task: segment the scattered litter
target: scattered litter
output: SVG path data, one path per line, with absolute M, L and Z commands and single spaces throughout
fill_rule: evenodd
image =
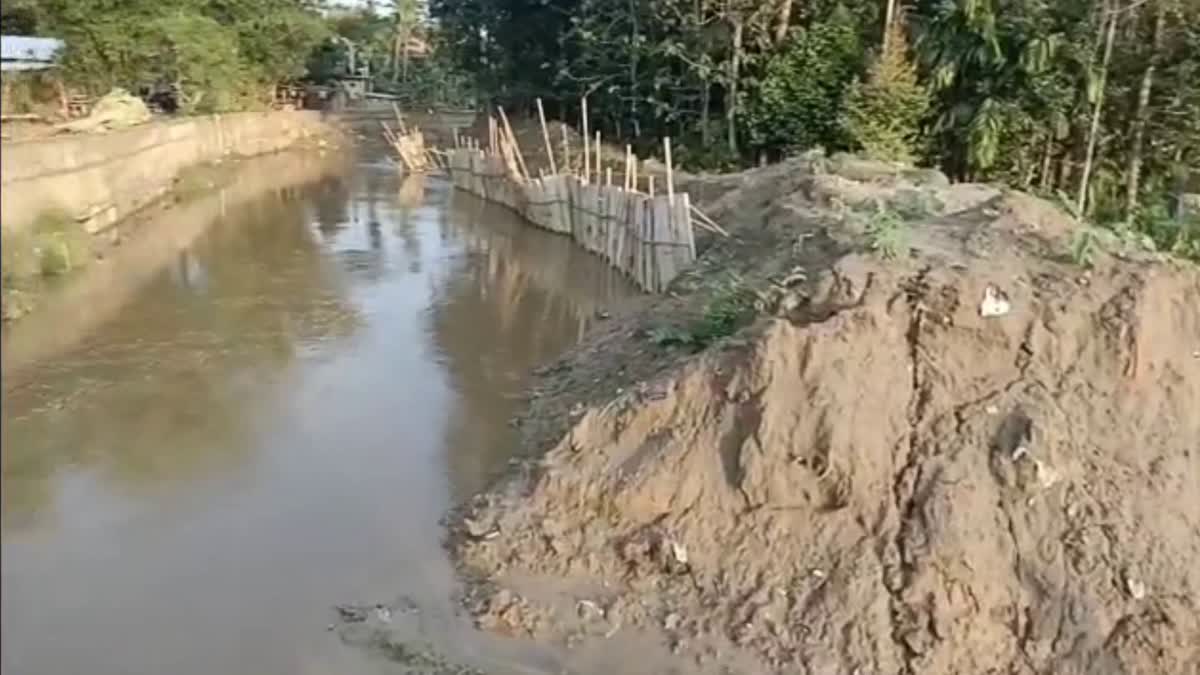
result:
M 592 600 L 578 600 L 577 607 L 578 614 L 581 619 L 588 620 L 595 617 L 601 618 L 605 618 L 605 610 Z
M 1134 600 L 1140 600 L 1144 599 L 1147 593 L 1147 589 L 1145 583 L 1135 577 L 1126 575 L 1126 587 L 1129 594 Z
M 673 631 L 678 627 L 681 621 L 680 614 L 672 612 L 665 617 L 664 622 L 664 629 L 668 631 Z
M 979 308 L 980 316 L 986 318 L 998 317 L 1006 315 L 1011 309 L 1011 304 L 1006 294 L 994 286 L 990 285 L 985 288 L 984 296 Z
M 818 568 L 815 568 L 810 571 L 811 576 L 818 579 L 825 579 L 827 575 L 824 571 Z
M 1035 459 L 1035 474 L 1039 483 L 1043 489 L 1048 489 L 1058 482 L 1060 475 L 1054 468 L 1038 459 Z
M 1018 461 L 1029 454 L 1029 448 L 1024 444 L 1019 444 L 1013 451 L 1011 457 L 1012 461 L 1014 462 Z
M 672 554 L 676 562 L 682 565 L 688 565 L 688 553 L 686 547 L 683 545 L 672 540 L 670 543 Z
M 377 605 L 375 608 L 375 615 L 378 620 L 383 623 L 391 623 L 392 614 L 390 609 L 382 605 Z
M 986 413 L 990 415 L 995 415 L 999 413 L 999 408 L 994 405 L 988 405 L 985 409 Z
M 483 540 L 490 540 L 499 536 L 500 530 L 497 525 L 490 525 L 468 517 L 464 518 L 463 522 L 468 534 L 474 539 Z

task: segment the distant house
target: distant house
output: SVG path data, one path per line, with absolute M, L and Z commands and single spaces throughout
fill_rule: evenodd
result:
M 44 70 L 55 66 L 55 58 L 65 44 L 59 39 L 35 37 L 2 35 L 0 39 L 0 71 Z

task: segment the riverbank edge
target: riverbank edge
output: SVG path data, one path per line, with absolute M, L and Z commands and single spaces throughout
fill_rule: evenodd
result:
M 229 175 L 216 169 L 224 162 L 292 151 L 330 151 L 346 144 L 349 135 L 338 117 L 314 111 L 273 111 L 159 121 L 111 133 L 4 143 L 1 224 L 5 250 L 3 259 L 2 318 L 6 325 L 35 311 L 49 278 L 70 275 L 120 242 L 119 227 L 158 204 L 194 198 L 220 188 L 222 178 Z M 47 253 L 53 254 L 52 264 L 45 260 Z
M 1100 365 L 1087 374 L 1111 395 L 1157 397 L 1149 376 L 1130 389 L 1129 356 L 1105 334 L 1115 306 L 1135 332 L 1185 338 L 1195 311 L 1144 311 L 1200 284 L 1196 267 L 1124 242 L 1097 243 L 1087 260 L 1074 251 L 1082 225 L 1047 201 L 992 186 L 947 183 L 937 172 L 899 172 L 849 157 L 812 156 L 741 174 L 691 177 L 698 203 L 733 232 L 732 240 L 702 242 L 700 259 L 665 294 L 610 322 L 558 360 L 539 369 L 514 424 L 522 430 L 524 460 L 482 493 L 446 513 L 446 545 L 468 587 L 461 602 L 481 629 L 576 646 L 603 645 L 623 626 L 646 630 L 697 672 L 751 660 L 740 672 L 782 672 L 801 662 L 886 662 L 908 670 L 931 659 L 910 650 L 906 617 L 920 609 L 920 583 L 892 584 L 893 561 L 923 550 L 905 518 L 932 498 L 916 489 L 913 474 L 938 462 L 939 424 L 956 419 L 962 444 L 981 450 L 963 455 L 974 481 L 1001 495 L 998 508 L 1013 531 L 1010 554 L 1030 558 L 1030 532 L 1014 524 L 1050 485 L 1065 484 L 1068 501 L 1093 481 L 1110 481 L 1123 442 L 1114 428 L 1076 440 L 1035 387 L 1003 386 L 976 401 L 973 381 L 940 378 L 959 371 L 936 363 L 943 352 L 999 381 L 1015 367 L 1019 384 L 1034 379 L 1034 366 L 1056 376 L 1072 372 L 1052 322 L 1079 324 Z M 788 504 L 776 516 L 770 476 L 807 471 L 806 451 L 833 443 L 822 429 L 791 444 L 798 457 L 745 478 L 767 450 L 753 445 L 765 433 L 753 411 L 794 409 L 769 383 L 790 378 L 797 354 L 806 362 L 837 361 L 837 369 L 807 365 L 792 390 L 819 393 L 796 407 L 857 434 L 853 405 L 885 398 L 855 394 L 880 376 L 867 370 L 843 382 L 836 374 L 857 364 L 898 363 L 889 410 L 896 413 L 897 444 L 857 440 L 833 452 L 867 483 L 892 487 L 878 492 L 839 483 L 825 493 L 825 470 L 802 487 L 829 501 L 811 508 Z M 785 593 L 784 614 L 796 612 L 850 641 L 837 626 L 869 624 L 872 639 L 833 647 L 797 643 L 795 625 L 781 631 L 771 586 L 827 580 L 840 595 L 865 584 L 873 589 L 848 611 L 836 608 L 847 596 L 809 606 Z M 1026 461 L 1016 449 L 1004 455 L 1013 465 L 987 471 L 995 424 L 1034 409 L 1045 455 Z M 815 528 L 812 523 L 864 510 L 886 514 L 865 536 L 885 553 L 877 560 L 834 536 L 854 527 Z M 1019 652 L 1019 639 L 998 631 L 938 643 L 946 658 L 965 659 L 992 643 Z M 1196 351 L 1175 341 L 1158 356 L 1180 370 L 1195 370 Z M 1141 542 L 1124 548 L 1096 576 L 1115 574 L 1145 556 Z M 1108 622 L 1139 596 L 1110 592 L 1096 597 Z M 733 308 L 742 312 L 716 336 L 699 340 L 697 330 Z M 1138 481 L 1139 508 L 1163 509 L 1173 501 L 1155 496 Z M 860 462 L 858 449 L 870 446 L 912 453 Z M 1062 403 L 1063 414 L 1083 418 L 1091 410 L 1086 398 Z M 1178 587 L 1169 565 L 1155 569 L 1152 587 Z M 747 454 L 717 442 L 721 428 L 746 441 Z M 1096 466 L 1079 462 L 1088 441 L 1105 447 Z M 909 420 L 910 403 L 927 399 L 937 403 L 935 411 Z M 1161 386 L 1173 402 L 1196 397 L 1195 389 Z M 1070 585 L 1073 593 L 1103 587 L 1098 577 Z M 724 546 L 709 531 L 739 532 L 735 545 Z M 980 548 L 971 560 L 1007 560 L 1004 554 Z M 987 304 L 998 280 L 1005 280 L 1001 305 Z M 1033 594 L 1016 604 L 1057 601 L 1059 596 Z M 1161 443 L 1162 456 L 1186 458 L 1173 443 Z M 1150 657 L 1114 649 L 1107 657 L 1136 660 Z M 1184 625 L 1155 643 L 1163 645 L 1193 629 Z M 920 559 L 920 571 L 937 570 L 936 555 Z M 893 234 L 899 241 L 895 254 L 880 252 Z M 773 528 L 789 533 L 763 539 L 756 534 Z M 882 482 L 870 471 L 869 462 L 884 467 Z M 1148 533 L 1155 547 L 1172 538 Z M 1020 578 L 1005 579 L 1006 588 L 1020 589 Z M 674 509 L 676 497 L 698 504 Z M 1111 509 L 1112 495 L 1095 495 Z M 992 541 L 976 532 L 965 539 Z

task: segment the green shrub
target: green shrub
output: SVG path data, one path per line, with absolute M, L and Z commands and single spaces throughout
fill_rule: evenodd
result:
M 898 258 L 908 253 L 909 247 L 909 236 L 908 227 L 904 220 L 894 211 L 880 206 L 875 213 L 868 219 L 866 230 L 870 248 L 883 257 L 890 259 Z
M 839 121 L 839 112 L 845 90 L 862 66 L 862 51 L 857 23 L 849 13 L 840 8 L 826 21 L 817 23 L 806 29 L 794 31 L 785 47 L 768 60 L 759 88 L 751 97 L 744 117 L 752 144 L 758 148 L 780 148 L 791 151 L 822 147 L 832 150 L 846 147 L 846 139 Z

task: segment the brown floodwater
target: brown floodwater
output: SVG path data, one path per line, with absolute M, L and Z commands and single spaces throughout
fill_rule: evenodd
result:
M 566 239 L 528 227 L 511 214 L 454 191 L 441 179 L 401 182 L 385 160 L 367 156 L 319 161 L 285 155 L 239 164 L 236 179 L 217 192 L 158 213 L 84 276 L 49 295 L 38 312 L 5 331 L 2 424 L 2 672 L 17 675 L 262 675 L 393 672 L 376 654 L 344 643 L 329 628 L 336 603 L 387 602 L 404 595 L 420 608 L 403 630 L 446 653 L 495 673 L 539 670 L 529 653 L 477 635 L 454 611 L 455 577 L 441 547 L 440 519 L 447 507 L 487 485 L 517 450 L 509 423 L 531 370 L 576 343 L 601 310 L 614 309 L 635 293 L 621 278 Z

